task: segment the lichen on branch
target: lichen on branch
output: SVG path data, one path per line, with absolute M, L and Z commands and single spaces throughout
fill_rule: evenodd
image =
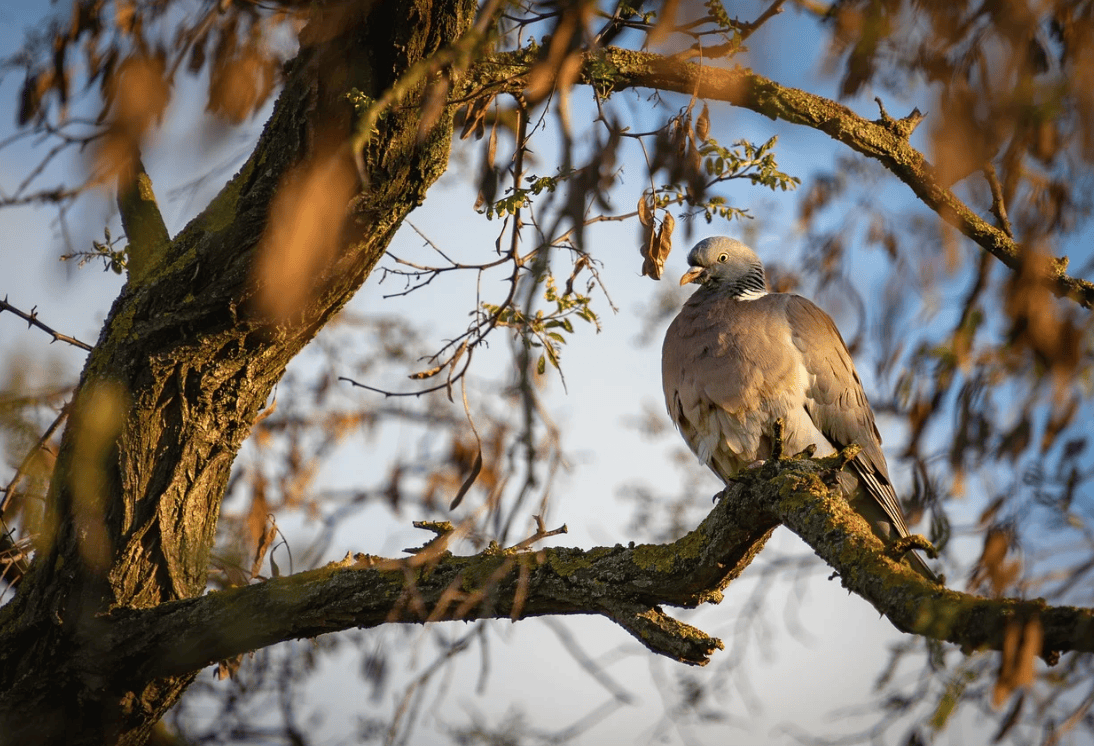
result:
M 1050 607 L 1040 600 L 988 599 L 934 585 L 889 556 L 863 520 L 849 507 L 834 484 L 839 455 L 826 459 L 787 459 L 768 465 L 725 491 L 703 523 L 680 539 L 663 545 L 507 550 L 492 546 L 473 556 L 455 556 L 443 548 L 397 559 L 358 554 L 313 571 L 140 610 L 119 610 L 110 618 L 111 636 L 143 678 L 176 675 L 279 641 L 356 627 L 491 618 L 515 620 L 542 615 L 597 614 L 616 622 L 653 652 L 690 664 L 705 665 L 722 645 L 719 640 L 664 613 L 661 606 L 690 607 L 722 601 L 724 591 L 758 554 L 778 522 L 784 523 L 836 569 L 844 587 L 865 599 L 902 631 L 954 643 L 966 650 L 1002 649 L 1014 620 L 1038 620 L 1044 631 L 1041 656 L 1051 663 L 1062 650 L 1094 651 L 1094 614 L 1084 608 Z
M 1020 270 L 1027 252 L 1011 236 L 983 219 L 940 180 L 929 160 L 909 143 L 910 132 L 920 120 L 913 115 L 897 120 L 883 112 L 878 120 L 867 120 L 843 105 L 822 96 L 780 84 L 743 66 L 717 67 L 646 52 L 609 47 L 585 54 L 578 81 L 604 93 L 637 87 L 679 93 L 711 101 L 725 102 L 769 117 L 818 130 L 849 148 L 879 162 L 908 186 L 925 205 L 1012 270 Z M 487 56 L 473 67 L 469 85 L 491 90 L 520 91 L 526 84 L 536 57 L 523 50 Z M 1094 283 L 1067 275 L 1065 259 L 1050 262 L 1045 279 L 1057 295 L 1070 298 L 1086 308 L 1094 308 Z

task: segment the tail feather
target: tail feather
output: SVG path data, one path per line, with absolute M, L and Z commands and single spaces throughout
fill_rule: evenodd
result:
M 852 508 L 867 520 L 876 536 L 885 544 L 889 545 L 899 538 L 909 534 L 902 524 L 895 524 L 885 507 L 866 490 L 855 476 L 846 472 L 840 472 L 840 482 L 845 494 L 849 495 L 848 501 Z M 920 554 L 914 550 L 908 552 L 903 559 L 905 564 L 931 582 L 938 585 L 942 584 L 940 577 L 932 571 Z

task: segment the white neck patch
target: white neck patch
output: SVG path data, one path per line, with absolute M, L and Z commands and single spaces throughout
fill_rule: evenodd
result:
M 736 296 L 735 295 L 736 300 L 745 301 L 755 300 L 769 294 L 763 290 L 749 290 Z

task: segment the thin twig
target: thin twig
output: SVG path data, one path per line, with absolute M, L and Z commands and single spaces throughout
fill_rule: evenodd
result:
M 742 25 L 740 29 L 740 42 L 744 41 L 769 20 L 782 12 L 782 7 L 787 0 L 775 0 L 755 21 Z
M 27 194 L 0 199 L 0 207 L 13 207 L 43 203 L 60 203 L 74 198 L 83 192 L 83 188 L 67 189 L 60 187 L 45 189 Z
M 551 530 L 547 530 L 544 521 L 540 515 L 533 515 L 536 525 L 536 532 L 531 536 L 521 541 L 509 548 L 509 551 L 519 551 L 530 547 L 542 539 L 557 535 L 568 533 L 568 527 L 565 523 L 561 527 Z
M 32 540 L 28 537 L 18 540 L 14 539 L 14 531 L 8 527 L 7 523 L 0 516 L 0 581 L 6 584 L 10 588 L 16 587 L 25 575 L 29 568 L 27 558 L 32 548 Z
M 985 165 L 983 172 L 991 191 L 992 201 L 991 211 L 999 223 L 999 227 L 1005 232 L 1008 237 L 1013 238 L 1013 231 L 1007 213 L 1003 193 L 994 164 L 989 162 Z
M 345 376 L 340 376 L 338 380 L 345 381 L 355 387 L 357 387 L 380 394 L 386 397 L 416 397 L 442 390 L 447 390 L 450 385 L 449 381 L 424 389 L 407 392 L 394 392 L 364 384 Z M 459 373 L 451 378 L 453 382 L 460 379 L 466 372 L 471 360 L 471 355 L 469 350 L 467 361 Z
M 18 316 L 28 322 L 28 328 L 34 325 L 52 336 L 54 341 L 61 341 L 88 351 L 92 350 L 91 346 L 73 337 L 60 333 L 37 319 L 37 306 L 33 307 L 29 313 L 24 312 L 10 304 L 5 296 L 3 300 L 0 300 L 0 314 L 4 311 L 8 311 Z
M 1050 735 L 1045 741 L 1045 746 L 1054 746 L 1058 743 L 1062 737 L 1075 728 L 1084 718 L 1094 704 L 1094 691 L 1091 691 L 1075 709 L 1071 715 L 1054 731 Z
M 466 417 L 475 438 L 477 453 L 471 470 L 467 477 L 461 485 L 457 493 L 451 502 L 449 507 L 451 511 L 457 508 L 480 474 L 483 465 L 482 446 L 482 440 L 472 416 L 466 391 L 466 379 L 460 379 L 462 400 Z

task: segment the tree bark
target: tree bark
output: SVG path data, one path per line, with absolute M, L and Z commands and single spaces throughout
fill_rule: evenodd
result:
M 351 147 L 357 118 L 348 95 L 377 99 L 416 64 L 457 40 L 473 22 L 474 3 L 469 0 L 416 0 L 402 3 L 333 3 L 319 9 L 302 34 L 300 52 L 287 68 L 285 84 L 259 142 L 246 164 L 206 209 L 154 257 L 143 257 L 141 273 L 133 273 L 114 304 L 83 372 L 49 494 L 49 513 L 35 562 L 14 599 L 0 613 L 0 741 L 24 744 L 144 743 L 152 727 L 192 680 L 194 670 L 181 670 L 153 680 L 134 675 L 112 654 L 109 614 L 199 596 L 205 591 L 209 553 L 231 464 L 286 365 L 362 285 L 401 223 L 447 166 L 452 128 L 450 109 L 426 133 L 419 133 L 419 110 L 427 79 L 406 79 L 402 104 L 382 117 L 358 158 Z M 319 158 L 359 176 L 363 185 L 352 199 L 333 255 L 313 274 L 306 304 L 287 320 L 271 320 L 256 301 L 263 281 L 254 271 L 276 196 Z

